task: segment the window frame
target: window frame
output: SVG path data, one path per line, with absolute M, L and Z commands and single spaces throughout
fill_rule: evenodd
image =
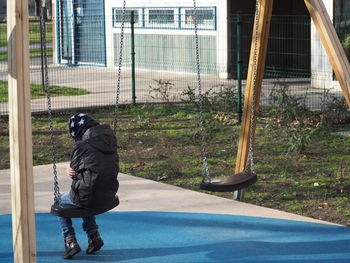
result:
M 145 28 L 160 28 L 177 29 L 178 27 L 178 8 L 172 7 L 145 7 L 144 10 L 144 22 Z M 153 11 L 151 10 L 166 10 L 173 11 L 173 22 L 169 23 L 151 23 L 150 20 L 150 16 L 149 11 Z
M 133 25 L 136 27 L 143 27 L 143 20 L 144 22 L 143 13 L 143 8 L 137 7 L 129 7 L 131 8 L 126 8 L 126 12 L 130 11 L 130 15 L 127 12 L 126 15 L 125 26 L 130 28 L 131 24 L 129 19 L 127 19 L 129 15 L 130 17 L 131 15 L 131 11 L 133 11 L 137 12 L 137 16 L 135 13 L 135 17 L 138 17 L 138 21 Z M 116 19 L 117 15 L 117 11 L 122 11 L 122 8 L 114 7 L 112 9 L 112 20 L 113 26 L 114 28 L 121 27 L 121 22 L 117 22 Z
M 198 7 L 196 8 L 197 12 L 203 10 L 211 10 L 213 15 L 213 20 L 212 18 L 211 23 L 205 24 L 201 24 L 197 23 L 198 30 L 199 29 L 216 30 L 216 7 Z M 184 29 L 194 29 L 195 27 L 194 23 L 192 23 L 189 25 L 186 24 L 186 12 L 187 10 L 192 11 L 195 9 L 192 7 L 182 7 L 181 10 L 181 27 Z
M 137 23 L 134 24 L 135 28 L 150 29 L 157 29 L 180 30 L 195 30 L 195 24 L 190 24 L 186 25 L 186 20 L 185 22 L 186 14 L 186 10 L 193 10 L 194 8 L 189 6 L 185 7 L 181 6 L 177 7 L 146 7 L 127 7 L 126 10 L 133 10 L 138 12 L 138 17 L 139 19 Z M 173 16 L 174 18 L 173 22 L 169 23 L 150 23 L 149 16 L 149 10 L 172 10 L 174 14 Z M 197 24 L 198 30 L 208 30 L 213 31 L 217 30 L 217 17 L 216 6 L 201 6 L 196 8 L 198 10 L 212 10 L 213 14 L 213 19 L 207 24 Z M 112 7 L 112 24 L 113 28 L 121 27 L 121 22 L 116 22 L 116 14 L 117 10 L 122 10 L 122 7 Z M 125 27 L 127 28 L 131 26 L 129 21 L 125 21 Z

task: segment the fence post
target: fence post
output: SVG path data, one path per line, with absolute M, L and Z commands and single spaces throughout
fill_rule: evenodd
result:
M 130 20 L 131 26 L 131 65 L 131 71 L 132 89 L 132 97 L 133 105 L 136 105 L 136 98 L 135 79 L 135 53 L 134 34 L 134 26 L 135 22 L 134 15 L 134 11 L 131 11 L 131 22 Z
M 241 43 L 242 39 L 241 29 L 242 23 L 242 18 L 241 13 L 239 10 L 237 13 L 237 25 L 236 30 L 237 50 L 237 90 L 238 88 L 237 97 L 237 104 L 238 122 L 241 123 L 242 121 L 242 78 L 241 80 L 242 74 L 242 59 L 241 57 L 242 47 Z
M 43 87 L 42 90 L 43 92 L 47 92 L 47 90 L 45 90 L 45 84 L 44 86 L 45 81 L 44 68 L 44 54 L 46 55 L 44 51 L 45 45 L 44 47 L 44 43 L 46 43 L 46 39 L 43 38 L 46 36 L 46 22 L 45 24 L 46 18 L 46 14 L 45 16 L 46 11 L 45 2 L 43 1 L 41 6 L 39 8 L 40 23 L 42 23 L 42 27 L 45 33 L 41 32 L 40 37 L 40 42 L 41 60 L 41 69 L 42 87 Z M 40 28 L 41 28 L 41 24 L 40 24 Z

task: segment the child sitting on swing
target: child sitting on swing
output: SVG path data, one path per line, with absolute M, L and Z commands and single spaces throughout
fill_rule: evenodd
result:
M 119 187 L 119 183 L 117 179 L 119 168 L 116 138 L 114 133 L 110 127 L 106 124 L 100 125 L 98 122 L 88 115 L 80 113 L 72 116 L 68 121 L 70 135 L 75 141 L 71 155 L 71 161 L 66 173 L 72 180 L 70 192 L 61 195 L 61 204 L 70 205 L 68 206 L 92 209 L 100 209 L 111 207 L 114 199 Z M 64 260 L 70 258 L 82 250 L 76 240 L 75 231 L 72 224 L 72 218 L 66 217 L 58 217 L 65 243 L 65 251 L 63 255 Z M 88 237 L 88 246 L 86 253 L 91 254 L 99 250 L 104 244 L 99 232 L 95 216 L 83 217 L 83 222 L 82 227 Z

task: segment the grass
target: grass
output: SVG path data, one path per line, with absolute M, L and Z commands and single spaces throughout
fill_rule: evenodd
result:
M 350 148 L 350 138 L 331 135 L 333 131 L 350 130 L 350 124 L 322 127 L 302 153 L 287 154 L 288 136 L 279 128 L 270 128 L 271 116 L 262 116 L 257 123 L 257 134 L 254 146 L 255 166 L 259 178 L 256 184 L 246 189 L 244 201 L 251 203 L 346 225 L 350 223 L 350 205 L 348 192 L 350 191 L 350 161 L 348 155 Z M 199 191 L 199 184 L 202 179 L 200 155 L 201 151 L 201 140 L 198 125 L 198 114 L 195 109 L 187 105 L 141 105 L 133 107 L 131 106 L 120 109 L 119 115 L 118 142 L 121 172 L 130 174 Z M 229 123 L 216 119 L 214 113 L 207 113 L 206 118 L 208 126 L 206 130 L 206 145 L 210 172 L 213 178 L 230 175 L 234 167 L 240 126 L 233 121 Z M 33 119 L 33 153 L 34 165 L 50 163 L 48 121 L 45 116 L 35 115 Z M 56 115 L 54 126 L 58 161 L 68 161 L 72 143 L 66 131 L 67 118 L 74 112 Z M 9 168 L 7 122 L 3 117 L 0 121 L 0 169 Z M 86 111 L 102 123 L 113 123 L 113 110 Z M 216 195 L 232 199 L 232 193 L 217 193 Z
M 41 56 L 41 50 L 39 49 L 30 49 L 30 58 L 40 58 Z M 0 61 L 7 61 L 8 59 L 8 53 L 7 51 L 5 52 L 0 52 Z M 51 48 L 47 48 L 47 56 L 49 57 L 53 55 L 53 49 Z
M 7 45 L 7 23 L 5 22 L 0 22 L 0 47 L 8 46 Z
M 81 89 L 68 87 L 60 86 L 52 85 L 54 86 L 50 86 L 50 94 L 52 97 L 59 96 L 69 96 L 82 95 L 89 94 L 89 92 L 85 90 Z M 43 89 L 42 85 L 35 84 L 31 84 L 30 86 L 31 90 L 31 98 L 34 99 L 42 98 L 47 96 L 47 94 Z M 4 81 L 0 81 L 0 102 L 7 102 L 8 100 L 8 83 Z
M 40 43 L 40 23 L 37 21 L 31 21 L 29 25 L 30 39 L 30 44 L 35 44 Z M 46 23 L 46 43 L 50 43 L 52 40 L 52 23 L 53 22 L 49 21 L 47 22 Z
M 29 26 L 29 38 L 30 44 L 36 44 L 40 43 L 40 23 L 37 21 L 30 21 Z M 7 26 L 6 22 L 0 22 L 0 47 L 8 46 L 7 45 Z M 52 41 L 52 22 L 47 22 L 46 25 L 46 42 L 48 43 Z
M 8 53 L 6 52 L 0 52 L 0 61 L 4 61 L 8 60 Z
M 29 26 L 29 43 L 32 44 L 40 44 L 40 23 L 37 21 L 30 21 Z M 6 47 L 7 45 L 7 27 L 5 22 L 0 22 L 0 47 Z M 47 22 L 46 27 L 46 42 L 48 43 L 52 42 L 52 22 Z M 41 56 L 40 53 L 40 48 L 31 48 L 30 51 L 30 58 L 36 58 Z M 0 54 L 0 61 L 5 61 L 8 59 L 8 55 L 7 51 L 1 51 Z M 52 48 L 47 48 L 47 54 L 48 56 L 52 56 L 52 52 L 53 52 Z

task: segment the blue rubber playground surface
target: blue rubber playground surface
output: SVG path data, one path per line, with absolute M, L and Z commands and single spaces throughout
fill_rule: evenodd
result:
M 105 245 L 100 251 L 93 255 L 86 255 L 87 239 L 81 228 L 81 219 L 74 220 L 78 240 L 83 251 L 76 255 L 72 261 L 78 263 L 100 262 L 157 263 L 191 263 L 223 262 L 280 263 L 327 263 L 350 263 L 350 228 L 339 226 L 266 218 L 216 214 L 157 212 L 110 212 L 98 216 L 97 219 Z M 38 263 L 70 262 L 60 258 L 64 246 L 56 218 L 49 213 L 36 214 L 36 222 Z M 12 249 L 11 215 L 0 215 L 0 263 L 6 263 L 13 262 Z

